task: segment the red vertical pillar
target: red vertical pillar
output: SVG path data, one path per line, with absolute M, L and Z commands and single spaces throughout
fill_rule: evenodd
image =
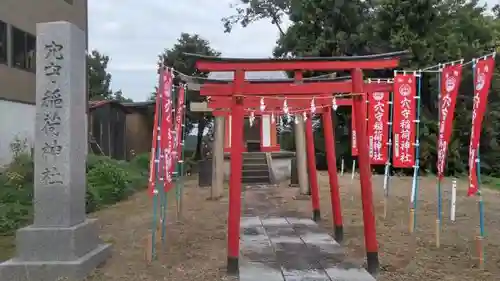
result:
M 309 180 L 310 184 L 312 205 L 313 213 L 313 220 L 318 222 L 321 218 L 320 214 L 319 193 L 317 177 L 315 152 L 314 143 L 313 129 L 312 122 L 312 117 L 310 113 L 306 121 L 306 144 L 307 148 L 308 168 Z
M 332 116 L 331 115 L 332 111 L 330 107 L 327 107 L 322 114 L 323 127 L 324 131 L 325 143 L 325 149 L 327 161 L 329 178 L 332 213 L 335 237 L 336 241 L 340 243 L 343 239 L 343 221 L 342 216 L 340 196 L 338 179 L 337 172 L 336 154 L 335 141 L 335 134 L 333 128 Z
M 234 79 L 235 91 L 232 99 L 231 120 L 231 147 L 230 170 L 229 202 L 228 225 L 228 251 L 227 270 L 228 274 L 238 274 L 239 268 L 239 249 L 240 227 L 241 203 L 241 188 L 242 170 L 243 154 L 244 116 L 243 97 L 238 95 L 239 89 L 244 81 L 244 71 L 239 70 L 235 72 L 235 81 Z
M 367 256 L 367 270 L 372 274 L 376 274 L 379 268 L 378 249 L 378 244 L 376 236 L 376 229 L 374 213 L 372 188 L 370 163 L 368 141 L 366 131 L 366 103 L 363 97 L 364 92 L 363 87 L 364 84 L 362 71 L 359 69 L 353 69 L 351 73 L 354 94 L 361 94 L 353 97 L 353 110 L 356 115 L 355 122 L 357 134 L 357 142 L 360 180 L 362 201 L 364 227 L 365 245 Z

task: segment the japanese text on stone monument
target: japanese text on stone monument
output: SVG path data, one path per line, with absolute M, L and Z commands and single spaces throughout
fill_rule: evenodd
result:
M 41 171 L 40 180 L 42 184 L 47 185 L 63 184 L 63 176 L 57 160 L 64 148 L 60 143 L 59 137 L 63 127 L 61 115 L 61 110 L 64 104 L 63 93 L 60 87 L 60 77 L 63 70 L 63 66 L 64 57 L 63 52 L 64 46 L 54 41 L 44 44 L 44 51 L 45 53 L 43 69 L 47 87 L 41 99 L 40 104 L 43 111 L 43 124 L 41 130 L 44 134 L 43 144 L 37 149 L 41 149 L 41 154 L 46 163 L 45 168 Z

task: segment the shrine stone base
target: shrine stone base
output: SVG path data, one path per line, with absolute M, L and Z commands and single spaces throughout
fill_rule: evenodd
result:
M 16 256 L 10 260 L 0 264 L 0 280 L 31 281 L 48 281 L 69 280 L 74 281 L 83 279 L 91 273 L 96 267 L 104 262 L 111 255 L 111 245 L 103 243 L 98 236 L 98 227 L 95 220 L 88 219 L 82 223 L 71 227 L 64 228 L 62 227 L 41 227 L 29 226 L 18 230 L 16 236 L 16 243 L 17 247 Z

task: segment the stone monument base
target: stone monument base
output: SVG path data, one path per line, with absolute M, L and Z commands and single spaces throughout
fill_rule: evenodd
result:
M 0 280 L 25 281 L 57 281 L 62 280 L 75 281 L 84 279 L 94 269 L 108 258 L 111 253 L 111 245 L 102 243 L 98 236 L 98 227 L 95 219 L 88 219 L 82 223 L 68 228 L 54 227 L 37 227 L 32 225 L 18 230 L 16 237 L 16 256 L 10 260 L 0 264 Z

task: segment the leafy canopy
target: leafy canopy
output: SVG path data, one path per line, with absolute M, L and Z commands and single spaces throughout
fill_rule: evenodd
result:
M 228 33 L 235 24 L 240 24 L 244 27 L 258 20 L 271 20 L 277 27 L 281 34 L 274 49 L 274 57 L 295 56 L 332 56 L 355 55 L 386 52 L 397 50 L 411 50 L 412 57 L 400 66 L 404 69 L 418 69 L 462 58 L 466 61 L 500 49 L 500 5 L 496 5 L 490 12 L 477 0 L 332 0 L 240 0 L 234 7 L 235 13 L 222 19 Z M 455 115 L 454 132 L 450 144 L 448 163 L 449 173 L 461 173 L 467 171 L 469 135 L 471 123 L 472 93 L 472 80 L 471 65 L 465 66 Z M 425 73 L 422 78 L 421 95 L 421 165 L 424 171 L 434 172 L 437 155 L 436 150 L 438 110 L 438 75 L 434 73 Z M 500 69 L 497 63 L 496 71 L 489 96 L 487 113 L 484 119 L 480 150 L 484 152 L 481 159 L 482 171 L 493 176 L 500 176 L 500 103 Z M 349 128 L 351 109 L 341 109 L 336 114 L 336 128 Z M 337 130 L 337 140 L 342 140 L 337 146 L 337 155 L 348 156 L 350 143 L 349 138 Z M 392 71 L 366 71 L 370 77 L 392 77 Z M 285 31 L 280 25 L 286 18 L 292 23 Z M 321 144 L 322 130 L 317 130 L 315 139 Z M 317 150 L 324 151 L 323 145 L 318 145 Z M 311 76 L 323 73 L 306 73 Z

